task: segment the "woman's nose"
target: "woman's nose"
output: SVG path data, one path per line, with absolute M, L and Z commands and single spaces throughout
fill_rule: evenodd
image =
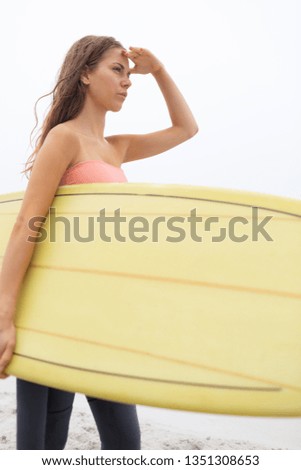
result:
M 124 79 L 122 82 L 122 86 L 127 88 L 128 89 L 132 84 L 131 80 L 128 78 Z

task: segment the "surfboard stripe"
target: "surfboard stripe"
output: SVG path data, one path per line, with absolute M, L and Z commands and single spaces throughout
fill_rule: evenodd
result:
M 247 392 L 280 392 L 283 390 L 278 387 L 270 388 L 272 387 L 255 387 L 237 386 L 233 386 L 217 384 L 202 383 L 190 382 L 186 382 L 171 380 L 167 380 L 156 378 L 151 377 L 130 375 L 126 374 L 114 373 L 106 371 L 78 367 L 62 363 L 44 360 L 31 356 L 22 354 L 14 353 L 14 355 L 23 358 L 63 368 L 76 370 L 78 371 L 109 376 L 113 377 L 130 379 L 135 380 L 139 380 L 158 383 L 162 383 L 172 385 L 178 385 L 190 387 L 190 386 L 195 387 L 216 389 L 231 390 L 237 390 Z
M 278 209 L 274 209 L 264 206 L 250 204 L 238 202 L 223 200 L 206 198 L 194 197 L 183 196 L 169 195 L 164 195 L 152 193 L 139 193 L 117 192 L 112 193 L 110 192 L 90 192 L 88 193 L 80 192 L 78 193 L 74 193 L 56 194 L 55 198 L 56 197 L 89 196 L 123 196 L 146 197 L 152 197 L 165 198 L 186 200 L 199 201 L 214 203 L 227 204 L 236 206 L 247 207 L 255 207 L 259 209 L 268 211 L 276 213 L 279 213 L 296 217 L 301 219 L 301 214 L 291 212 Z M 2 204 L 23 201 L 22 197 L 16 199 L 12 199 L 1 201 L 0 202 Z
M 296 299 L 301 301 L 301 294 L 292 292 L 278 291 L 256 288 L 245 286 L 221 284 L 195 280 L 165 277 L 124 272 L 105 271 L 101 270 L 78 268 L 70 268 L 62 266 L 54 266 L 40 265 L 33 263 L 30 266 L 37 269 L 45 269 L 58 271 L 75 272 L 80 272 L 86 274 L 93 274 L 105 276 L 121 277 L 159 282 L 174 283 L 183 285 L 187 285 L 199 287 L 205 287 L 217 289 L 231 290 L 264 295 Z
M 290 389 L 296 391 L 301 391 L 300 387 L 291 386 L 290 384 L 283 384 L 255 376 L 221 368 L 209 366 L 205 364 L 193 362 L 176 358 L 160 355 L 155 353 L 151 353 L 147 351 L 143 351 L 127 347 L 114 345 L 96 341 L 86 340 L 66 335 L 59 334 L 41 330 L 30 328 L 26 328 L 16 325 L 19 330 L 27 331 L 47 336 L 85 344 L 90 344 L 94 346 L 98 346 L 109 349 L 127 352 L 140 356 L 147 356 L 156 359 L 162 360 L 168 363 L 174 363 L 199 369 L 203 369 L 212 372 L 240 378 L 271 385 L 272 388 L 283 389 Z
M 215 203 L 226 204 L 244 207 L 256 207 L 263 210 L 290 215 L 301 218 L 301 214 L 293 213 L 277 209 L 273 209 L 263 206 L 256 205 L 238 202 L 223 200 L 205 198 L 195 197 L 182 196 L 170 195 L 164 195 L 152 193 L 147 193 L 143 194 L 137 193 L 116 193 L 108 193 L 103 192 L 99 193 L 79 193 L 61 194 L 57 194 L 56 197 L 75 196 L 80 196 L 84 195 L 91 196 L 89 195 L 114 196 L 119 196 L 152 197 L 165 198 L 185 200 L 200 201 Z
M 0 204 L 5 204 L 14 202 L 18 202 L 23 201 L 23 198 L 16 198 L 18 199 L 13 199 L 3 200 L 1 201 L 0 199 Z

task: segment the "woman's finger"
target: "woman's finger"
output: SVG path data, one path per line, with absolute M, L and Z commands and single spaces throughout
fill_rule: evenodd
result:
M 139 53 L 143 52 L 143 48 L 138 47 L 134 47 L 130 46 L 129 49 L 134 50 L 132 51 L 141 52 Z
M 127 55 L 125 56 L 127 57 L 131 60 L 133 61 L 137 59 L 139 56 L 140 55 L 134 52 L 127 52 L 123 54 Z
M 5 376 L 6 375 L 4 372 L 5 368 L 7 367 L 12 358 L 15 345 L 14 343 L 10 343 L 12 344 L 8 344 L 5 350 L 0 359 L 0 374 Z
M 134 48 L 135 47 L 130 47 L 131 51 L 130 50 L 130 54 L 135 54 L 133 55 L 139 56 L 143 55 L 144 50 L 145 49 L 136 47 Z
M 10 376 L 4 373 L 0 373 L 0 380 L 3 379 L 5 379 L 9 377 Z

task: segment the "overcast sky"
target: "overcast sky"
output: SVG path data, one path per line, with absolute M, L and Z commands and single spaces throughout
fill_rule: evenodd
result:
M 30 152 L 29 135 L 35 123 L 33 109 L 35 101 L 53 88 L 58 70 L 69 47 L 80 37 L 90 34 L 115 36 L 127 49 L 130 45 L 148 48 L 162 61 L 180 88 L 192 109 L 199 124 L 199 132 L 193 139 L 161 155 L 123 166 L 130 182 L 173 183 L 249 190 L 300 198 L 301 141 L 300 132 L 300 51 L 296 46 L 301 44 L 301 2 L 297 0 L 156 0 L 149 1 L 131 0 L 87 0 L 83 1 L 73 0 L 11 0 L 2 6 L 0 25 L 2 66 L 0 94 L 1 144 L 0 174 L 1 194 L 26 188 L 27 179 L 19 175 Z M 135 75 L 128 99 L 119 113 L 109 113 L 107 120 L 107 135 L 126 132 L 137 133 L 150 132 L 171 125 L 163 99 L 152 76 Z M 43 99 L 38 106 L 40 124 L 49 101 Z
M 127 49 L 130 45 L 148 48 L 163 62 L 187 100 L 198 122 L 200 131 L 193 139 L 159 156 L 123 165 L 130 182 L 171 183 L 237 189 L 301 198 L 300 174 L 301 166 L 300 105 L 301 97 L 300 86 L 301 0 L 105 0 L 10 0 L 2 3 L 0 21 L 1 74 L 0 105 L 0 189 L 2 194 L 25 189 L 28 180 L 19 174 L 30 152 L 29 135 L 35 124 L 33 109 L 36 100 L 54 87 L 56 76 L 66 53 L 75 40 L 90 34 L 115 36 Z M 143 133 L 168 127 L 170 123 L 163 99 L 152 76 L 136 76 L 132 77 L 133 85 L 121 112 L 109 115 L 107 121 L 107 135 L 126 132 Z M 295 420 L 290 427 L 291 437 L 300 435 L 300 420 Z M 46 98 L 38 106 L 40 125 L 48 103 Z M 283 433 L 290 439 L 286 427 Z M 276 425 L 270 422 L 270 430 Z

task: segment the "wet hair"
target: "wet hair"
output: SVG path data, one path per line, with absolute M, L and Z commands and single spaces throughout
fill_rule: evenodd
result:
M 53 90 L 49 93 L 40 97 L 35 104 L 34 109 L 36 124 L 30 136 L 30 139 L 38 123 L 36 108 L 39 100 L 52 94 L 52 102 L 49 110 L 44 120 L 40 133 L 36 139 L 34 150 L 25 163 L 25 169 L 21 172 L 27 175 L 32 169 L 37 154 L 44 142 L 49 131 L 54 127 L 59 124 L 74 118 L 79 114 L 83 107 L 85 101 L 86 91 L 86 85 L 82 82 L 81 78 L 84 73 L 93 71 L 97 66 L 102 57 L 107 50 L 114 48 L 123 48 L 122 44 L 113 37 L 88 35 L 80 39 L 73 44 L 67 53 L 58 74 L 57 82 Z

